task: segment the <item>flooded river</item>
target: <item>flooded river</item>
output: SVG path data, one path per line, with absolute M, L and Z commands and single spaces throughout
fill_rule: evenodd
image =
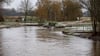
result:
M 96 43 L 91 40 L 78 37 L 72 36 L 68 36 L 61 33 L 61 31 L 53 31 L 40 27 L 32 27 L 27 26 L 25 27 L 11 28 L 5 29 L 1 29 L 0 32 L 0 40 L 1 38 L 0 46 L 1 44 L 0 48 L 1 46 L 0 51 L 1 55 L 0 56 L 2 55 L 5 56 L 94 56 L 95 54 L 100 52 L 100 51 L 98 51 L 97 52 L 98 48 L 100 50 L 100 48 L 99 44 L 97 48 L 94 48 L 97 46 Z

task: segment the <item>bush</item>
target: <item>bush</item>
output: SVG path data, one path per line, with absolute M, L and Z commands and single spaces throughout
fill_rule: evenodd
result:
M 55 26 L 56 24 L 56 22 L 49 22 L 49 26 Z

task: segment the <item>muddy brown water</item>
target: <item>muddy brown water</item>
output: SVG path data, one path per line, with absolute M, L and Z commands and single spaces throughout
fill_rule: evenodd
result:
M 100 48 L 100 47 L 99 43 L 100 45 L 99 41 L 97 45 L 97 43 L 92 41 L 92 40 L 87 39 L 73 36 L 68 36 L 61 33 L 62 32 L 58 30 L 57 32 L 57 30 L 55 31 L 46 29 L 46 28 L 39 27 L 29 26 L 24 26 L 26 27 L 10 28 L 6 29 L 5 27 L 5 29 L 1 29 L 0 32 L 0 41 L 1 39 L 0 45 L 1 49 L 0 47 L 0 56 L 2 55 L 3 56 L 97 56 L 97 55 L 99 56 L 100 50 L 99 52 Z

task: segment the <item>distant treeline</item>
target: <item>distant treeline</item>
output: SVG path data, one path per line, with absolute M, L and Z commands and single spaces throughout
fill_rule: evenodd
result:
M 24 16 L 24 13 L 16 11 L 15 9 L 11 9 L 3 8 L 2 10 L 3 16 Z M 28 13 L 28 16 L 34 16 L 34 11 L 31 11 L 29 15 Z

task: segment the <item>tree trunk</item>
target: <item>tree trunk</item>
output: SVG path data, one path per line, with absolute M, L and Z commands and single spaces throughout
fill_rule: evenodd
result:
M 25 12 L 25 17 L 24 21 L 26 24 L 27 18 L 27 12 Z
M 97 16 L 96 11 L 95 1 L 93 0 L 90 1 L 91 5 L 91 12 L 90 10 L 91 15 L 92 25 L 93 23 L 92 27 L 93 25 L 93 35 L 96 35 L 97 33 L 97 19 L 96 21 L 97 17 L 96 14 Z

